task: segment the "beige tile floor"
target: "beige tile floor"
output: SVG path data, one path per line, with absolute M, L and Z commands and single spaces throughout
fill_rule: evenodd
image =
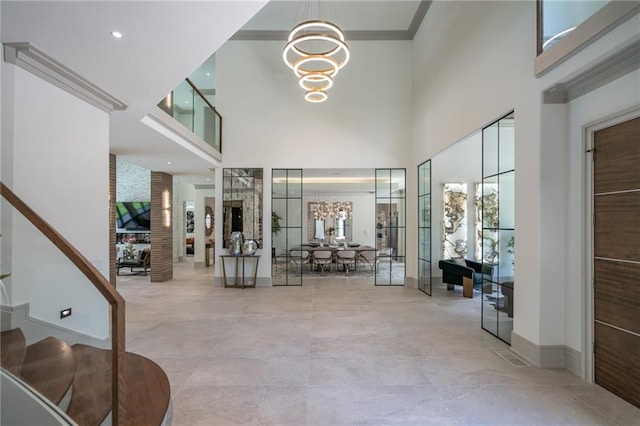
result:
M 155 360 L 167 371 L 173 389 L 173 425 L 417 425 L 440 424 L 467 425 L 640 425 L 640 410 L 597 386 L 588 384 L 566 371 L 513 366 L 493 353 L 509 347 L 479 328 L 479 297 L 468 299 L 439 287 L 431 298 L 411 287 L 374 287 L 371 281 L 339 277 L 306 282 L 302 288 L 262 287 L 254 289 L 224 289 L 212 285 L 212 268 L 194 270 L 190 263 L 176 264 L 173 282 L 151 284 L 148 277 L 118 277 L 118 289 L 127 301 L 127 349 Z

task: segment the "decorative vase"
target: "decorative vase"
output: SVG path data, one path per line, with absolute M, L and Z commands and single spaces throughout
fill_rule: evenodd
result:
M 241 254 L 242 242 L 242 233 L 238 231 L 231 233 L 230 243 L 229 250 L 231 255 L 237 256 Z
M 246 239 L 242 245 L 242 253 L 245 255 L 253 255 L 255 254 L 258 247 L 257 243 L 255 240 L 249 239 L 247 241 Z

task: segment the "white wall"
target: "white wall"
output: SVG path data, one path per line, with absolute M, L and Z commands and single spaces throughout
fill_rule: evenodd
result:
M 411 41 L 349 42 L 352 55 L 350 63 L 335 77 L 335 85 L 329 92 L 329 99 L 320 105 L 307 103 L 293 73 L 281 60 L 283 42 L 253 42 L 229 41 L 216 54 L 217 78 L 217 106 L 224 118 L 224 167 L 264 167 L 264 192 L 263 207 L 265 214 L 263 233 L 264 247 L 271 247 L 270 216 L 271 206 L 271 168 L 348 168 L 405 167 L 409 160 L 408 144 L 411 138 L 412 96 Z M 265 256 L 259 264 L 258 277 L 271 277 L 270 250 L 258 250 Z M 221 211 L 221 179 L 216 178 L 217 211 Z M 216 247 L 222 247 L 220 221 L 216 222 Z M 216 276 L 222 275 L 221 268 L 216 268 Z
M 3 180 L 19 196 L 68 240 L 107 277 L 109 265 L 109 115 L 68 94 L 25 71 L 3 63 L 3 95 L 11 92 L 12 114 L 3 115 L 3 140 Z M 109 336 L 109 310 L 107 304 L 98 292 L 53 246 L 35 232 L 33 227 L 16 214 L 12 224 L 12 306 L 30 302 L 30 316 L 98 338 Z M 58 317 L 61 309 L 73 307 L 73 315 L 62 320 Z M 12 164 L 11 170 L 4 167 L 7 163 Z
M 576 305 L 581 303 L 568 289 L 580 284 L 564 282 L 568 275 L 575 281 L 581 270 L 577 258 L 567 263 L 569 249 L 580 243 L 582 235 L 573 221 L 582 207 L 573 200 L 577 179 L 571 166 L 582 153 L 575 149 L 567 151 L 570 142 L 567 136 L 580 132 L 578 123 L 586 121 L 586 114 L 562 111 L 564 107 L 542 106 L 542 92 L 560 80 L 587 68 L 614 48 L 634 40 L 640 25 L 640 16 L 635 16 L 538 80 L 532 75 L 535 55 L 535 2 L 434 2 L 414 40 L 414 112 L 411 181 L 415 179 L 415 167 L 449 145 L 510 111 L 515 109 L 515 133 L 517 277 L 515 304 L 514 332 L 537 345 L 567 345 L 579 351 L 582 331 Z M 638 101 L 638 79 L 633 77 L 619 81 L 623 102 L 600 90 L 573 103 L 585 109 L 588 104 L 595 115 L 614 111 L 622 105 Z M 408 213 L 415 212 L 415 195 L 408 192 Z M 407 221 L 410 228 L 417 224 L 414 213 Z M 408 274 L 413 274 L 415 264 L 408 264 Z
M 584 215 L 584 207 L 589 201 L 589 196 L 586 192 L 586 171 L 588 158 L 585 153 L 585 137 L 583 128 L 600 119 L 634 108 L 636 116 L 640 114 L 640 71 L 636 71 L 567 104 L 567 141 L 565 145 L 567 161 L 566 170 L 568 191 L 564 222 L 566 224 L 563 235 L 565 242 L 565 297 L 566 303 L 564 307 L 566 319 L 565 330 L 567 345 L 577 350 L 581 349 L 581 333 L 576 332 L 584 325 L 580 322 L 586 314 L 583 308 L 585 292 L 591 292 L 591 285 L 587 278 L 585 270 L 592 262 L 586 258 L 586 248 L 585 229 L 591 228 L 590 219 Z
M 411 138 L 411 42 L 350 42 L 352 60 L 337 75 L 327 101 L 321 104 L 311 104 L 305 101 L 295 75 L 281 60 L 283 42 L 248 42 L 232 41 L 227 43 L 216 53 L 218 86 L 217 93 L 218 106 L 224 118 L 224 162 L 227 167 L 249 166 L 253 167 L 340 168 L 404 167 L 408 153 L 403 148 Z
M 432 173 L 431 181 L 432 195 L 432 216 L 431 220 L 432 226 L 432 273 L 434 277 L 440 277 L 442 273 L 438 266 L 438 262 L 442 257 L 443 220 L 444 216 L 443 183 L 466 183 L 468 192 L 467 203 L 467 259 L 474 259 L 475 229 L 475 184 L 482 182 L 482 132 L 476 132 L 434 156 L 431 163 Z

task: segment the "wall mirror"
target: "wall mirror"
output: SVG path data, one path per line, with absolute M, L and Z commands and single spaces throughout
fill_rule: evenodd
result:
M 308 241 L 326 240 L 327 241 L 334 239 L 338 241 L 353 241 L 353 203 L 350 201 L 314 201 L 308 203 Z
M 262 244 L 263 190 L 263 168 L 224 168 L 223 173 L 223 247 L 228 248 L 232 232 L 242 232 L 244 239 L 252 239 L 258 242 L 260 248 Z

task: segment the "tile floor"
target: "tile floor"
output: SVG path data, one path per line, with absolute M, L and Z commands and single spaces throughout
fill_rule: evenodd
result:
M 170 379 L 173 398 L 173 425 L 334 425 L 418 425 L 441 424 L 466 425 L 640 425 L 640 410 L 599 387 L 585 382 L 566 371 L 512 366 L 493 352 L 505 350 L 509 347 L 479 328 L 479 297 L 467 299 L 440 286 L 431 298 L 411 287 L 375 287 L 368 280 L 339 277 L 306 282 L 303 287 L 261 287 L 254 289 L 226 289 L 212 286 L 212 268 L 195 270 L 189 262 L 175 265 L 173 282 L 151 284 L 148 277 L 118 277 L 118 289 L 127 301 L 127 349 L 153 359 L 164 368 Z

